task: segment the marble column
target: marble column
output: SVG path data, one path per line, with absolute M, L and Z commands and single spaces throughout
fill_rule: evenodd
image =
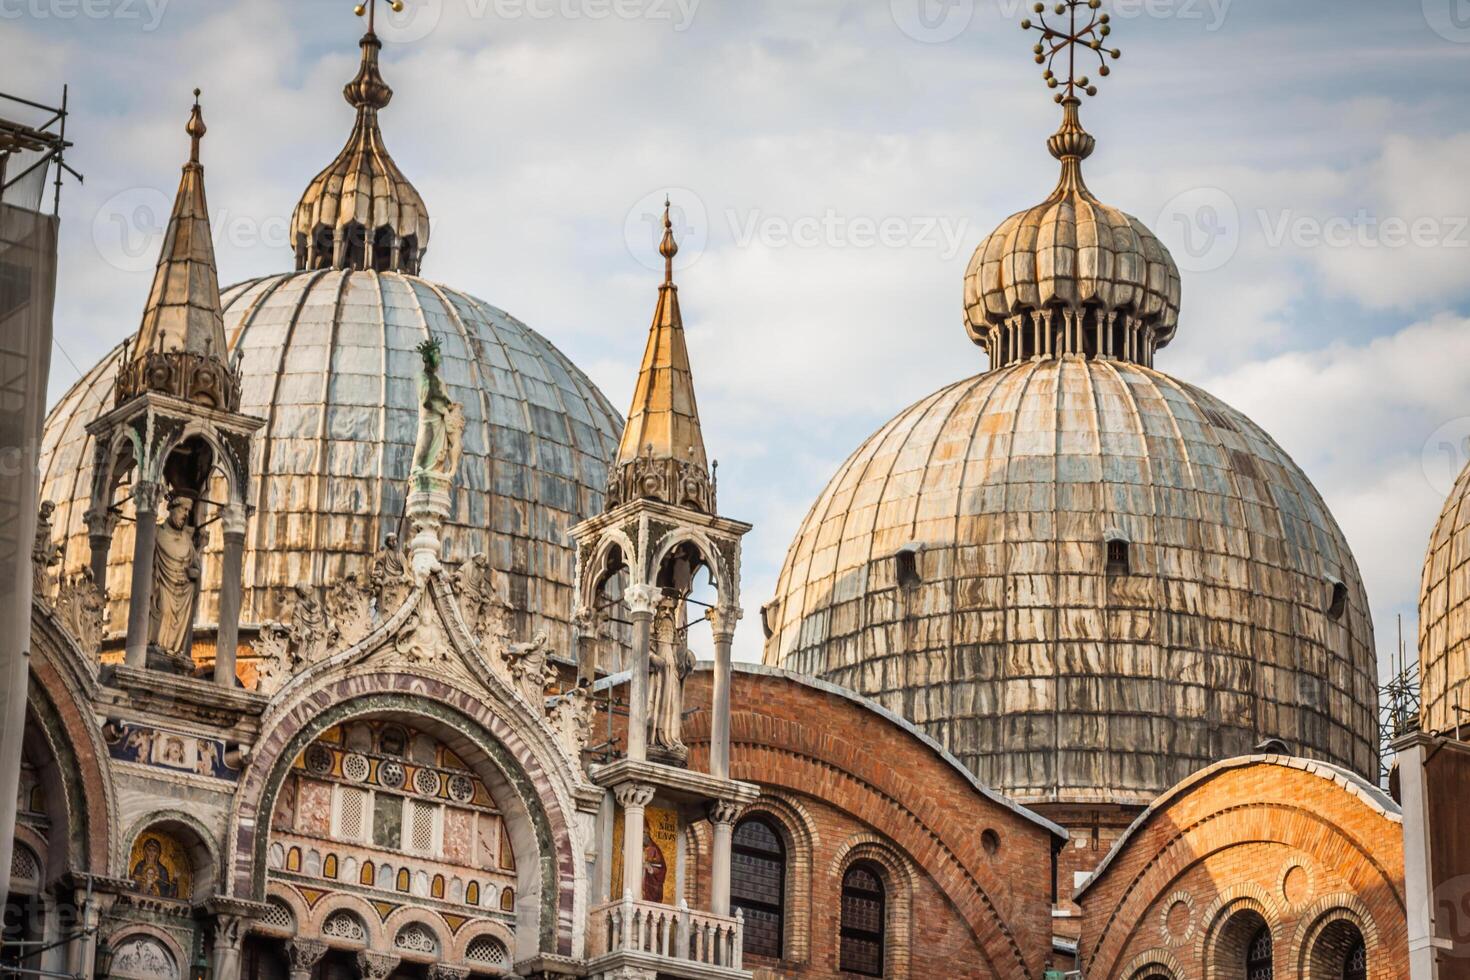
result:
M 107 570 L 112 539 L 115 531 L 116 520 L 110 513 L 103 511 L 102 513 L 90 512 L 85 517 L 90 547 L 90 565 L 93 575 L 93 580 L 99 590 L 106 595 Z
M 661 590 L 651 586 L 635 585 L 625 589 L 624 596 L 634 628 L 634 647 L 629 690 L 629 715 L 627 741 L 627 755 L 629 759 L 640 762 L 647 760 L 648 698 L 651 626 L 655 606 Z
M 730 775 L 732 652 L 733 637 L 736 625 L 742 614 L 738 608 L 727 607 L 708 611 L 708 617 L 712 628 L 715 650 L 715 663 L 711 727 L 710 774 L 719 779 L 729 779 Z
M 643 843 L 645 824 L 645 810 L 653 798 L 655 790 L 650 786 L 629 783 L 619 786 L 615 791 L 616 799 L 623 810 L 624 820 L 623 865 L 623 894 L 631 894 L 635 901 L 643 901 L 644 853 Z
M 241 948 L 247 921 L 244 917 L 235 915 L 217 914 L 213 926 L 210 960 L 211 970 L 211 980 L 239 980 L 241 973 Z
M 89 894 L 84 888 L 78 888 L 75 892 L 75 902 L 79 912 L 75 926 L 76 937 L 70 945 L 68 968 L 69 973 L 84 980 L 91 980 L 96 975 L 95 968 L 97 941 L 97 930 L 101 917 L 101 904 L 97 896 Z
M 711 911 L 720 916 L 730 916 L 732 843 L 734 825 L 740 813 L 740 806 L 730 801 L 718 801 L 707 806 L 707 814 L 713 828 L 713 845 L 711 862 Z
M 142 668 L 146 666 L 149 634 L 150 601 L 153 582 L 154 556 L 157 527 L 157 510 L 162 494 L 162 487 L 156 484 L 139 481 L 135 484 L 133 496 L 136 516 L 135 531 L 135 542 L 125 646 L 125 664 L 130 667 Z
M 311 980 L 312 971 L 328 950 L 328 946 L 322 941 L 303 939 L 294 939 L 287 943 L 286 949 L 290 965 L 290 980 Z
M 360 977 L 364 980 L 385 980 L 392 975 L 402 959 L 396 955 L 379 953 L 367 951 L 359 951 L 357 955 L 357 965 Z
M 246 512 L 243 506 L 232 504 L 224 510 L 221 521 L 224 543 L 222 559 L 214 679 L 220 685 L 232 688 L 236 685 L 236 665 L 242 590 L 242 571 L 246 529 Z

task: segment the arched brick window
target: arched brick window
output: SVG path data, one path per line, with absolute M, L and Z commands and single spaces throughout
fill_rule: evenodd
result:
M 740 821 L 733 834 L 731 873 L 731 907 L 744 912 L 744 953 L 779 959 L 783 954 L 786 853 L 780 834 L 765 820 L 757 817 Z
M 884 951 L 886 916 L 886 897 L 879 869 L 868 863 L 853 864 L 843 877 L 841 902 L 840 967 L 842 971 L 867 976 L 881 977 L 884 973 Z
M 1365 941 L 1360 936 L 1349 950 L 1343 972 L 1343 980 L 1367 980 L 1367 954 Z
M 1247 946 L 1245 968 L 1246 980 L 1274 980 L 1273 958 L 1273 943 L 1270 928 L 1263 924 L 1256 932 Z

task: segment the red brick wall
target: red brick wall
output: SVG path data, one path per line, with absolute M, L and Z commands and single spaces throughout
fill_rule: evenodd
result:
M 1275 976 L 1314 979 L 1341 975 L 1342 939 L 1349 924 L 1365 936 L 1372 980 L 1396 980 L 1407 975 L 1401 823 L 1355 780 L 1334 769 L 1276 758 L 1220 764 L 1167 795 L 1081 896 L 1082 924 L 1081 964 L 1090 980 L 1136 980 L 1156 973 L 1171 980 L 1235 980 L 1242 975 L 1242 949 L 1263 920 L 1272 929 Z
M 844 869 L 855 859 L 871 860 L 883 867 L 889 895 L 888 976 L 894 978 L 1039 978 L 1051 951 L 1052 833 L 982 793 L 938 753 L 908 731 L 847 698 L 821 691 L 786 677 L 737 672 L 732 699 L 733 776 L 762 786 L 767 797 L 756 806 L 789 831 L 786 960 L 750 964 L 780 977 L 838 977 L 840 888 Z M 709 673 L 692 676 L 685 704 L 695 711 L 686 728 L 694 769 L 707 766 Z M 697 893 L 708 894 L 702 868 Z

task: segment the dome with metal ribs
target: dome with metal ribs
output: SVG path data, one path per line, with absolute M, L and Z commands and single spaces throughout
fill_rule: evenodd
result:
M 1059 183 L 1046 202 L 1010 217 L 978 247 L 968 267 L 965 284 L 967 327 L 972 340 L 986 349 L 992 369 L 1036 357 L 1075 354 L 1152 365 L 1154 352 L 1171 342 L 1177 327 L 1180 299 L 1180 273 L 1166 248 L 1140 220 L 1100 202 L 1082 181 L 1081 164 L 1092 153 L 1096 141 L 1080 126 L 1077 98 L 1065 99 L 1063 127 L 1049 139 L 1050 151 L 1063 164 Z
M 1430 539 L 1422 574 L 1418 621 L 1420 673 L 1421 725 L 1430 731 L 1452 731 L 1470 723 L 1470 466 L 1460 474 Z
M 444 528 L 447 561 L 454 563 L 482 551 L 489 556 L 514 613 L 512 626 L 522 638 L 546 627 L 558 651 L 570 651 L 575 561 L 568 527 L 599 512 L 624 423 L 591 381 L 547 340 L 518 320 L 481 300 L 433 282 L 400 274 L 331 270 L 277 275 L 222 290 L 224 330 L 241 382 L 241 413 L 268 420 L 255 439 L 250 469 L 253 508 L 244 557 L 244 628 L 290 614 L 289 590 L 298 582 L 326 584 L 352 572 L 365 577 L 370 559 L 390 532 L 409 537 L 401 526 L 418 418 L 419 345 L 429 337 L 441 343 L 442 377 L 466 416 L 463 457 L 452 491 L 452 512 Z M 120 350 L 112 351 L 59 401 L 46 421 L 41 465 L 43 497 L 58 505 L 53 519 L 65 549 L 63 574 L 80 573 L 91 554 L 82 515 L 88 507 L 93 453 L 84 426 L 110 408 Z M 107 583 L 113 628 L 126 622 L 133 527 L 121 522 L 111 552 Z M 198 622 L 208 627 L 217 617 L 221 534 L 208 535 Z
M 898 414 L 847 460 L 815 503 L 788 550 L 774 600 L 765 610 L 765 662 L 848 687 L 914 722 L 968 765 L 981 781 L 1024 803 L 1144 803 L 1205 765 L 1278 737 L 1297 753 L 1376 776 L 1376 675 L 1371 618 L 1359 572 L 1342 532 L 1308 478 L 1260 427 L 1210 394 L 1138 364 L 1069 357 L 1028 362 L 957 382 Z

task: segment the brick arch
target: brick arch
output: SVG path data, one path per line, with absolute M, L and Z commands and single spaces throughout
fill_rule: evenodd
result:
M 73 642 L 38 605 L 31 619 L 33 649 L 26 709 L 26 739 L 39 739 L 57 767 L 56 778 L 48 786 L 48 797 L 54 788 L 64 818 L 54 826 L 48 845 L 52 860 L 64 855 L 64 864 L 55 868 L 108 875 L 115 845 L 110 831 L 119 823 L 114 781 L 110 778 L 108 751 L 95 720 L 95 711 L 71 679 L 80 670 L 93 670 Z
M 1377 926 L 1368 908 L 1356 895 L 1341 893 L 1321 896 L 1304 914 L 1294 937 L 1291 951 L 1292 961 L 1302 980 L 1340 980 L 1340 972 L 1336 974 L 1324 971 L 1320 958 L 1319 942 L 1330 939 L 1331 932 L 1336 926 L 1351 925 L 1363 939 L 1369 955 L 1370 975 L 1391 976 L 1387 970 L 1375 971 L 1373 965 L 1382 962 L 1384 950 Z
M 1097 943 L 1088 953 L 1084 964 L 1089 974 L 1109 976 L 1117 958 L 1127 949 L 1149 908 L 1160 896 L 1172 892 L 1183 874 L 1231 849 L 1274 843 L 1297 851 L 1322 867 L 1331 868 L 1357 894 L 1390 894 L 1400 917 L 1404 914 L 1403 898 L 1390 871 L 1366 845 L 1320 812 L 1301 806 L 1268 801 L 1230 806 L 1210 813 L 1183 827 L 1175 828 L 1167 842 L 1152 855 L 1111 905 L 1097 932 Z M 1275 910 L 1275 900 L 1260 889 L 1262 904 Z M 1124 848 L 1138 840 L 1120 843 Z M 1200 923 L 1210 922 L 1207 914 Z
M 260 738 L 239 784 L 229 823 L 227 883 L 231 895 L 259 901 L 265 893 L 269 820 L 279 791 L 293 761 L 313 741 L 331 727 L 364 716 L 391 715 L 449 726 L 468 741 L 474 753 L 486 760 L 515 795 L 529 827 L 539 859 L 540 894 L 535 945 L 540 952 L 571 956 L 578 891 L 585 883 L 578 867 L 571 816 L 561 802 L 564 774 L 549 770 L 510 720 L 492 710 L 484 700 L 439 679 L 389 670 L 341 676 L 326 682 L 280 713 Z M 537 863 L 529 852 L 519 868 Z M 524 948 L 514 951 L 519 958 L 529 955 Z
M 917 864 L 916 854 L 926 854 L 925 870 L 969 929 L 987 969 L 998 977 L 1031 977 L 1023 951 L 989 894 L 995 883 L 982 881 L 980 875 L 992 876 L 990 868 L 970 868 L 948 844 L 945 829 L 911 809 L 908 802 L 919 796 L 905 778 L 852 745 L 839 745 L 806 731 L 799 723 L 770 719 L 753 712 L 732 713 L 732 777 L 793 793 L 808 793 L 821 786 L 824 799 L 850 801 L 843 808 L 871 826 Z M 686 742 L 708 749 L 707 717 L 700 715 L 691 720 L 699 729 L 686 732 Z
M 798 798 L 768 794 L 763 795 L 741 813 L 740 821 L 752 816 L 763 818 L 776 829 L 786 850 L 787 868 L 785 893 L 783 897 L 785 929 L 783 940 L 786 961 L 805 964 L 810 960 L 812 947 L 812 883 L 814 855 L 819 844 L 819 836 L 814 819 Z
M 884 929 L 884 975 L 895 980 L 908 980 L 912 947 L 913 899 L 917 875 L 914 866 L 884 841 L 870 834 L 861 834 L 845 842 L 834 857 L 829 867 L 831 878 L 840 887 L 848 871 L 859 863 L 879 868 L 886 892 L 885 901 L 888 914 Z M 840 914 L 832 917 L 833 929 L 841 929 Z M 834 935 L 834 948 L 840 948 L 840 940 Z
M 1186 980 L 1188 974 L 1173 952 L 1165 949 L 1152 949 L 1139 954 L 1129 961 L 1119 973 L 1121 980 L 1150 980 L 1157 975 L 1169 980 Z
M 1272 896 L 1264 889 L 1252 883 L 1242 883 L 1222 891 L 1200 917 L 1202 928 L 1196 943 L 1196 962 L 1204 966 L 1204 980 L 1244 980 L 1243 971 L 1235 970 L 1235 962 L 1243 957 L 1245 946 L 1258 928 L 1250 919 L 1259 919 L 1272 933 L 1273 961 L 1280 961 L 1283 944 L 1279 924 L 1282 911 Z

